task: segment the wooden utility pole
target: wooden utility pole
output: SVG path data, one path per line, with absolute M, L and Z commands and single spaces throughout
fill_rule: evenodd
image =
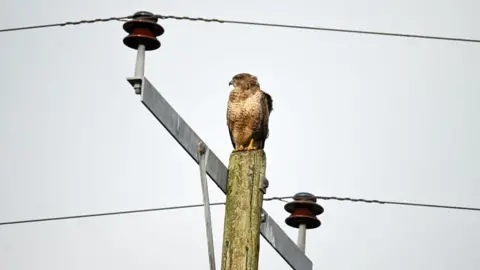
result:
M 232 152 L 229 161 L 225 213 L 221 270 L 257 270 L 259 258 L 259 242 L 261 219 L 263 197 L 266 186 L 265 169 L 266 171 L 266 156 L 264 150 L 255 150 L 251 151 L 244 151 Z

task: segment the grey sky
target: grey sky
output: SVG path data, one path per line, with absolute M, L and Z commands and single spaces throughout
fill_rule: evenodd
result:
M 271 181 L 267 196 L 288 196 L 300 191 L 309 191 L 315 194 L 473 206 L 479 206 L 480 152 L 479 90 L 480 49 L 478 44 L 319 32 L 169 20 L 160 22 L 165 29 L 160 50 L 147 53 L 146 76 L 227 165 L 231 148 L 225 117 L 229 81 L 235 73 L 249 72 L 258 76 L 262 88 L 273 96 L 274 108 L 271 118 L 271 134 L 266 144 L 267 176 Z M 124 77 L 133 76 L 135 52 L 122 44 L 124 33 L 121 23 L 112 22 L 71 27 L 0 33 L 3 87 L 0 96 L 0 221 L 167 206 L 202 202 L 198 167 L 139 101 Z M 411 0 L 405 1 L 192 1 L 46 1 L 4 0 L 0 4 L 3 15 L 0 19 L 0 28 L 127 15 L 142 10 L 165 14 L 271 22 L 474 38 L 479 38 L 478 1 Z M 202 208 L 183 210 L 0 227 L 0 270 L 39 269 L 207 269 L 208 261 Z M 307 233 L 307 254 L 314 263 L 314 269 L 438 269 L 478 269 L 480 258 L 478 254 L 480 214 L 474 212 L 319 201 L 325 209 L 321 228 Z M 290 268 L 262 238 L 259 269 L 286 270 Z M 220 262 L 224 207 L 217 206 L 212 209 L 217 266 Z M 292 238 L 296 240 L 296 231 L 283 223 L 287 215 L 281 202 L 266 202 L 264 207 Z M 224 194 L 209 180 L 211 201 L 224 201 Z

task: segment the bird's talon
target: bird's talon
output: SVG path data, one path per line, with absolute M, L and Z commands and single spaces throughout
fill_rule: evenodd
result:
M 249 145 L 247 146 L 245 150 L 253 150 L 255 149 L 254 144 L 254 140 L 253 137 L 250 141 Z

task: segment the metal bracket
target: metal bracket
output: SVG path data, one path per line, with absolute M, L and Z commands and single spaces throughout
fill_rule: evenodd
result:
M 267 178 L 263 175 L 262 174 L 262 178 L 260 182 L 260 189 L 264 195 L 265 194 L 266 194 L 268 186 L 269 186 L 269 182 Z
M 141 90 L 143 86 L 143 78 L 141 77 L 127 77 L 127 80 L 131 85 L 134 89 L 135 90 L 135 94 L 139 95 L 141 94 Z
M 215 264 L 214 247 L 212 227 L 210 208 L 209 196 L 208 189 L 206 168 L 206 164 L 208 161 L 208 150 L 205 145 L 201 140 L 197 145 L 197 152 L 199 161 L 201 184 L 203 197 L 204 209 L 205 222 L 207 238 L 208 251 L 210 267 L 210 270 L 215 270 Z

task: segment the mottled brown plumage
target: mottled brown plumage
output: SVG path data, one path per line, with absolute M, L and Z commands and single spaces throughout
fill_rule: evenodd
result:
M 270 114 L 273 109 L 271 96 L 267 93 L 261 90 L 257 78 L 251 74 L 245 73 L 241 73 L 234 76 L 230 83 L 234 87 L 229 96 L 227 108 L 227 123 L 232 144 L 235 151 L 263 149 L 269 134 L 269 118 Z

